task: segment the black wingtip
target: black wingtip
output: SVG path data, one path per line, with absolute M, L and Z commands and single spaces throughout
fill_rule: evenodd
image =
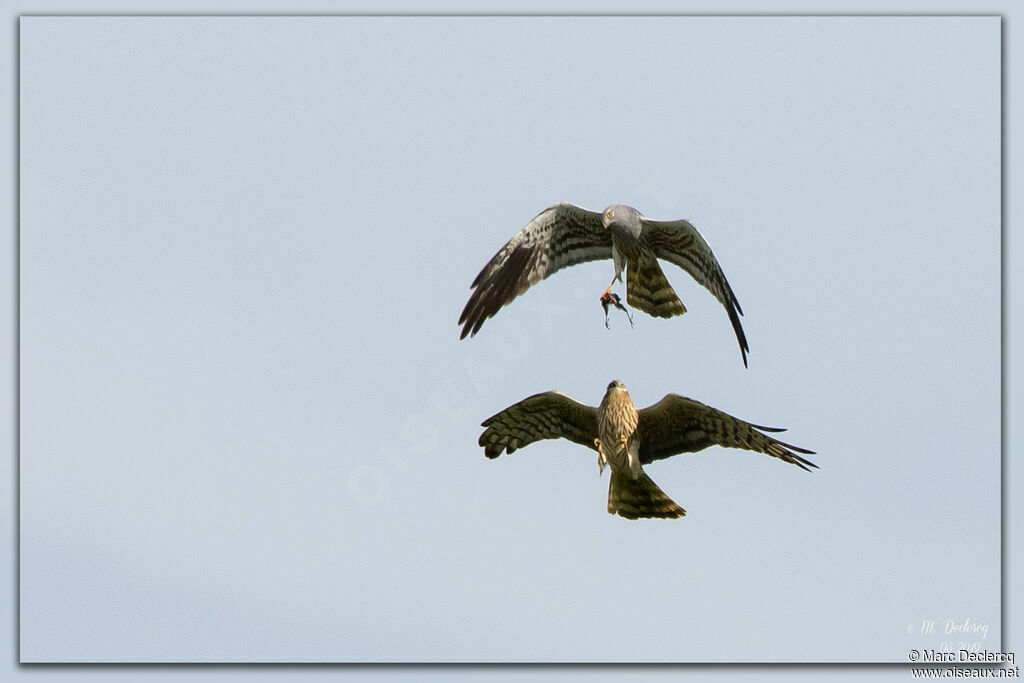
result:
M 761 425 L 751 424 L 751 426 L 760 431 L 776 433 L 787 431 L 787 428 L 781 428 L 765 426 Z
M 725 305 L 730 322 L 734 330 L 741 352 L 744 368 L 749 369 L 747 355 L 749 351 L 749 345 L 747 340 L 739 318 L 742 313 L 734 296 Z
M 529 286 L 528 278 L 524 275 L 533 257 L 534 250 L 524 245 L 518 245 L 507 257 L 501 265 L 494 268 L 489 264 L 474 282 L 473 291 L 459 319 L 459 324 L 464 324 L 460 339 L 475 335 L 479 331 L 486 320 L 496 315 L 501 308 L 508 304 L 525 291 Z M 485 271 L 487 277 L 481 277 Z
M 793 453 L 789 455 L 794 459 L 793 463 L 797 465 L 806 472 L 811 472 L 810 468 L 819 469 L 817 465 L 812 462 Z M 804 453 L 813 455 L 813 451 L 808 451 L 791 446 L 789 447 Z

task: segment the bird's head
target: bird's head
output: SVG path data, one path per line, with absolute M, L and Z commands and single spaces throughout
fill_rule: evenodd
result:
M 602 215 L 602 223 L 605 228 L 620 231 L 624 233 L 628 232 L 634 237 L 638 237 L 642 229 L 641 216 L 640 212 L 632 207 L 624 205 L 613 205 L 606 208 Z
M 617 391 L 626 391 L 626 387 L 620 380 L 614 380 L 608 384 L 607 390 L 608 392 Z

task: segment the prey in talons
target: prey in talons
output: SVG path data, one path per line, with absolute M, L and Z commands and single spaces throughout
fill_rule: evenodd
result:
M 610 329 L 609 324 L 609 307 L 612 306 L 625 312 L 629 321 L 631 328 L 634 326 L 633 318 L 630 312 L 622 302 L 620 297 L 615 293 L 611 292 L 610 289 L 601 295 L 600 300 L 602 306 L 605 313 L 605 323 L 606 329 Z

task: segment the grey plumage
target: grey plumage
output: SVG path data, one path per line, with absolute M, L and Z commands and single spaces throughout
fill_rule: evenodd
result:
M 709 291 L 725 308 L 737 338 L 745 366 L 749 347 L 739 319 L 742 310 L 735 295 L 710 247 L 690 221 L 652 221 L 630 206 L 612 205 L 602 213 L 592 212 L 569 203 L 559 203 L 542 211 L 496 253 L 470 285 L 473 291 L 459 319 L 462 330 L 459 338 L 475 335 L 486 320 L 534 285 L 562 268 L 588 261 L 613 259 L 616 281 L 625 269 L 628 304 L 655 317 L 668 318 L 684 314 L 686 309 L 669 283 L 657 259 L 678 265 Z

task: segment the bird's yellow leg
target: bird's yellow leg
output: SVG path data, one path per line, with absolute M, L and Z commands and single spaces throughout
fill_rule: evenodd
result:
M 620 437 L 621 446 L 624 452 L 627 452 L 628 448 L 628 435 L 622 434 Z
M 602 299 L 610 294 L 611 290 L 614 285 L 616 281 L 621 282 L 622 279 L 620 274 L 616 274 L 602 296 Z
M 596 448 L 597 448 L 599 455 L 598 459 L 599 471 L 599 476 L 603 473 L 603 469 L 604 469 L 608 462 L 607 458 L 602 449 L 600 439 L 595 437 L 594 442 Z

